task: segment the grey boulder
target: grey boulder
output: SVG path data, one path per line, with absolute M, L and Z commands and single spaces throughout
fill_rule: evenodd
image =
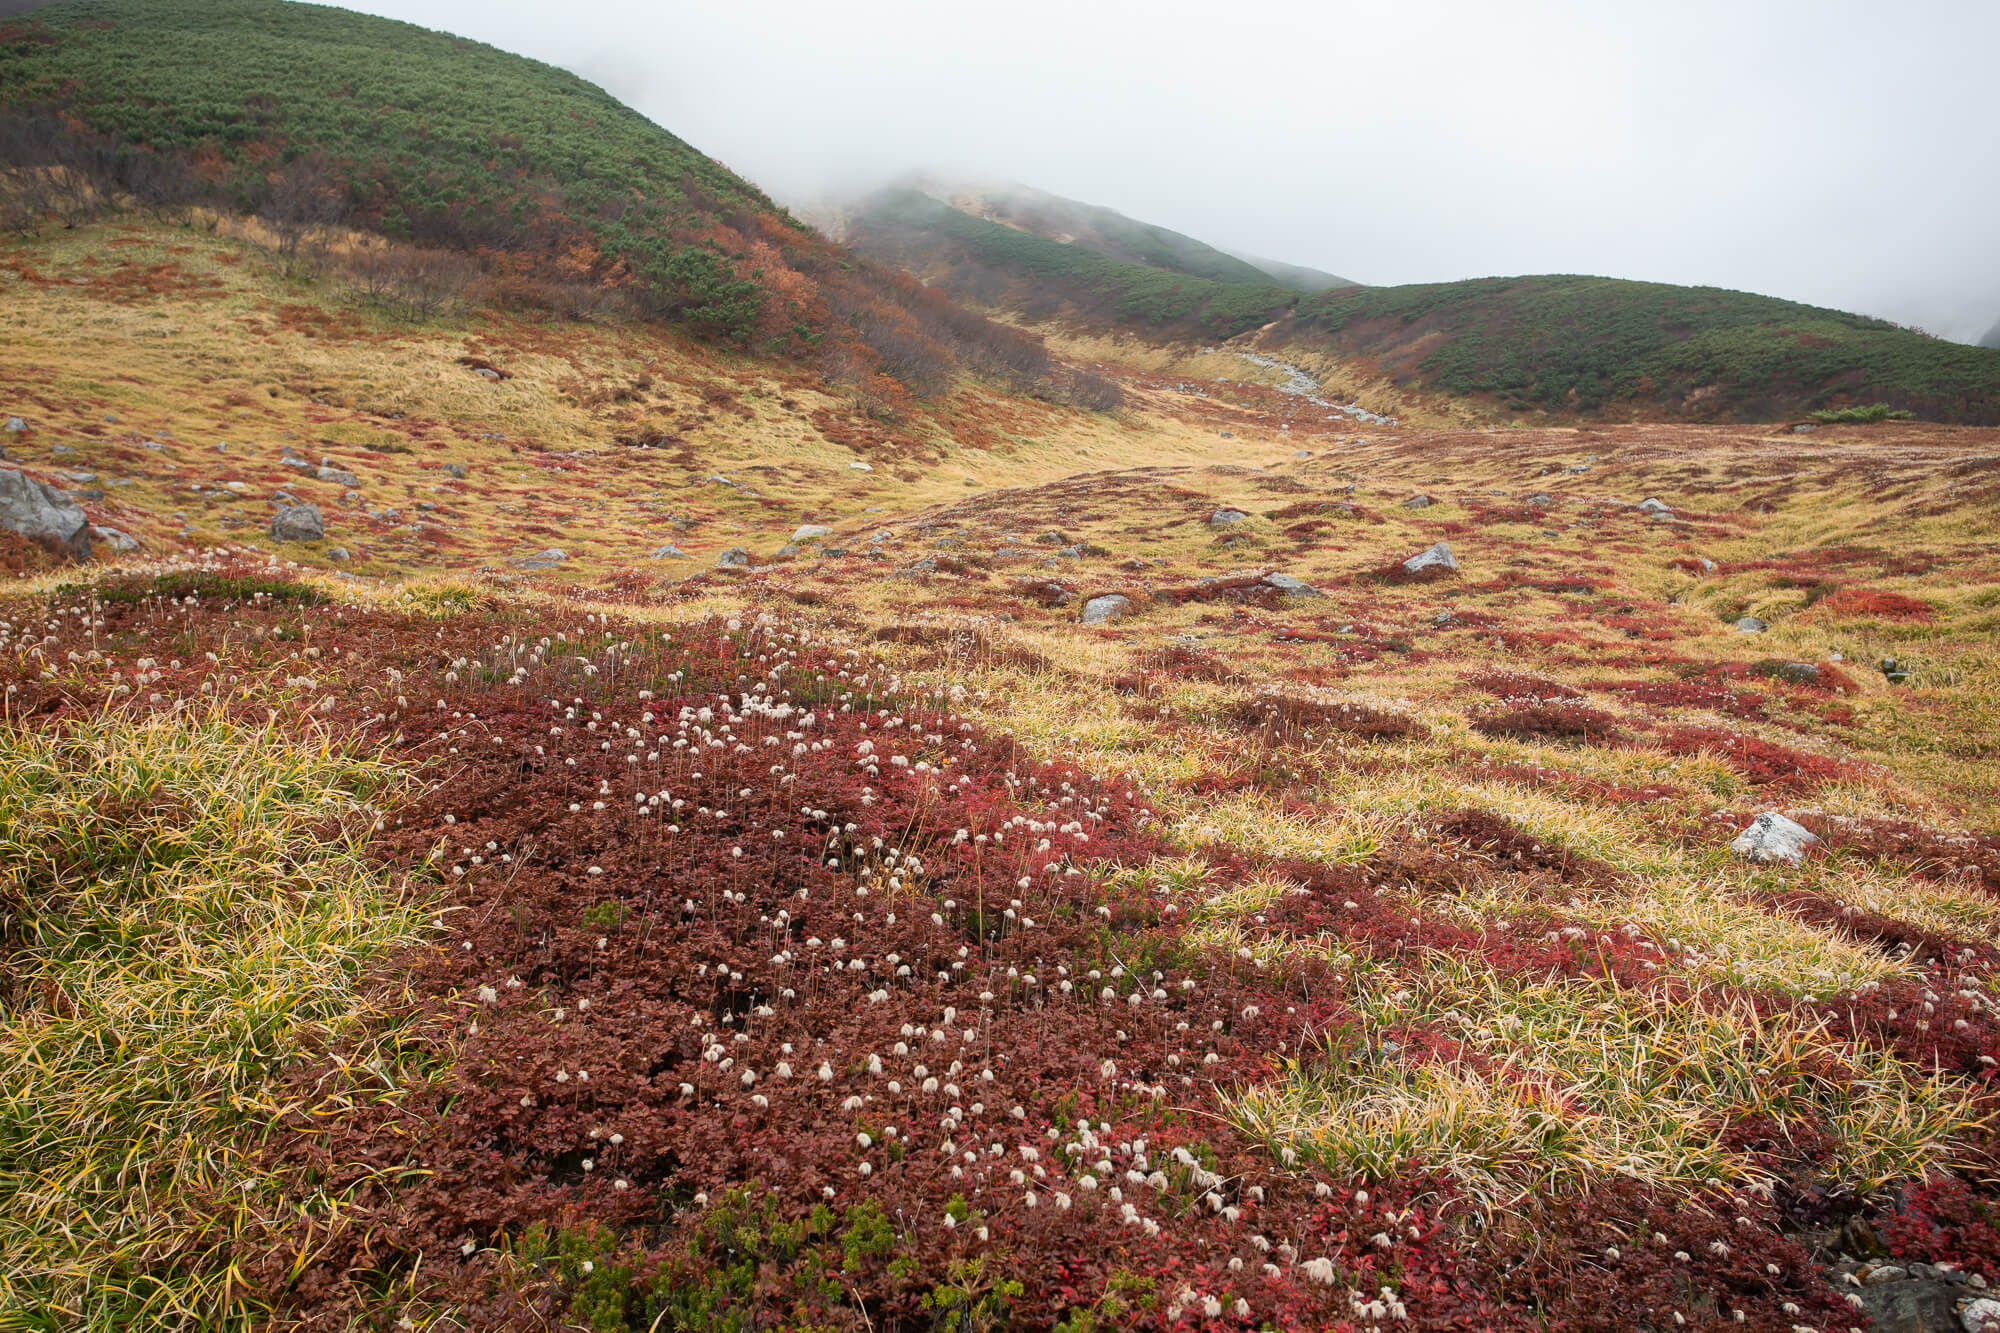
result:
M 1734 622 L 1734 628 L 1740 632 L 1753 634 L 1766 632 L 1769 628 L 1768 623 L 1760 618 L 1752 616 L 1744 616 Z
M 19 433 L 26 432 L 29 428 L 26 422 L 18 416 L 11 416 L 6 419 L 4 430 L 9 433 Z
M 750 556 L 748 551 L 742 548 L 728 548 L 719 554 L 715 562 L 716 568 L 747 568 L 750 562 Z
M 66 493 L 12 469 L 0 469 L 0 526 L 17 533 L 68 559 L 87 560 L 91 552 L 90 524 L 83 510 Z
M 1796 864 L 1803 860 L 1806 850 L 1821 841 L 1806 828 L 1778 812 L 1768 811 L 1758 814 L 1750 825 L 1730 844 L 1731 852 L 1745 859 L 1757 862 Z
M 1238 509 L 1225 507 L 1218 509 L 1212 513 L 1208 521 L 1211 526 L 1225 526 L 1245 521 L 1250 517 L 1248 513 Z
M 355 473 L 335 466 L 323 464 L 316 469 L 317 479 L 323 482 L 330 482 L 349 487 L 358 487 L 362 481 Z
M 1416 574 L 1435 569 L 1458 571 L 1459 565 L 1448 543 L 1441 541 L 1424 551 L 1404 561 L 1401 567 L 1407 573 Z
M 312 503 L 282 507 L 274 514 L 271 527 L 271 535 L 277 541 L 311 542 L 323 539 L 325 535 L 324 519 L 319 508 Z
M 1656 498 L 1649 497 L 1638 504 L 1637 509 L 1650 515 L 1670 515 L 1675 512 L 1672 508 Z
M 122 531 L 114 528 L 94 526 L 90 529 L 93 537 L 107 545 L 114 553 L 123 554 L 134 553 L 142 548 L 137 539 Z
M 1318 589 L 1292 576 L 1276 573 L 1263 576 L 1261 582 L 1291 597 L 1317 597 L 1325 595 Z
M 1083 605 L 1079 622 L 1086 625 L 1100 624 L 1122 617 L 1129 612 L 1131 604 L 1127 597 L 1117 594 L 1108 594 L 1092 598 Z
M 657 561 L 662 560 L 683 560 L 691 558 L 688 554 L 673 544 L 669 543 L 656 548 L 648 553 L 648 559 Z
M 1434 502 L 1432 498 L 1425 494 L 1417 494 L 1403 502 L 1403 507 L 1410 509 L 1419 509 L 1430 507 Z
M 792 543 L 799 543 L 822 538 L 832 535 L 832 528 L 823 525 L 811 524 L 805 524 L 797 528 L 792 536 Z
M 512 566 L 526 570 L 537 570 L 555 567 L 567 561 L 567 554 L 559 548 L 549 548 L 531 556 L 516 558 L 509 561 Z
M 468 465 L 462 462 L 446 462 L 441 465 L 442 471 L 457 479 L 465 479 L 468 474 Z

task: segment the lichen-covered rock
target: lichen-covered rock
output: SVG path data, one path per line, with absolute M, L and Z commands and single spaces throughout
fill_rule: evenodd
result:
M 820 539 L 831 535 L 833 530 L 829 527 L 815 524 L 805 524 L 797 528 L 792 536 L 792 543 L 801 543 Z
M 1734 628 L 1743 633 L 1765 633 L 1769 628 L 1768 623 L 1760 618 L 1752 616 L 1743 616 L 1734 623 Z
M 750 562 L 750 553 L 743 548 L 728 548 L 718 555 L 715 562 L 716 568 L 747 568 Z
M 1778 812 L 1768 811 L 1757 815 L 1752 822 L 1730 845 L 1731 853 L 1756 862 L 1796 864 L 1803 860 L 1806 851 L 1821 840 L 1806 828 Z
M 1441 541 L 1424 551 L 1404 561 L 1401 567 L 1408 574 L 1420 574 L 1433 570 L 1458 571 L 1459 565 L 1448 543 Z
M 1318 597 L 1324 595 L 1319 589 L 1292 576 L 1278 573 L 1265 575 L 1261 582 L 1282 592 L 1287 596 L 1298 597 Z
M 1092 598 L 1083 605 L 1079 623 L 1087 625 L 1101 624 L 1128 614 L 1131 604 L 1128 598 L 1119 594 L 1108 594 Z
M 648 554 L 648 559 L 656 561 L 663 560 L 683 560 L 692 558 L 672 542 L 653 549 Z
M 64 492 L 12 469 L 0 469 L 0 526 L 17 533 L 65 558 L 87 561 L 91 552 L 90 524 L 83 510 Z
M 1226 526 L 1245 521 L 1250 517 L 1248 513 L 1238 509 L 1225 507 L 1218 509 L 1212 513 L 1208 521 L 1211 526 Z
M 271 527 L 271 536 L 277 541 L 310 542 L 322 540 L 325 535 L 324 518 L 315 504 L 301 504 L 282 507 L 274 514 Z

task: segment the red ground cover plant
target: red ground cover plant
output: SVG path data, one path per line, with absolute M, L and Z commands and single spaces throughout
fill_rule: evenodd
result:
M 1656 742 L 1669 754 L 1689 756 L 1710 752 L 1721 756 L 1751 785 L 1776 789 L 1807 790 L 1852 775 L 1851 767 L 1835 760 L 1799 751 L 1761 739 L 1713 727 L 1686 726 L 1670 728 Z
M 1841 619 L 1876 619 L 1917 623 L 1928 623 L 1936 619 L 1936 610 L 1931 604 L 1920 599 L 1888 590 L 1850 587 L 1836 590 L 1818 601 L 1816 609 L 1819 614 Z
M 1263 691 L 1235 702 L 1226 713 L 1227 721 L 1237 730 L 1254 733 L 1263 745 L 1306 744 L 1333 737 L 1369 740 L 1399 740 L 1428 735 L 1428 727 L 1404 715 L 1363 702 L 1319 699 L 1275 691 Z
M 1533 697 L 1505 698 L 1474 712 L 1469 725 L 1484 735 L 1529 740 L 1574 741 L 1589 744 L 1607 744 L 1619 741 L 1623 735 L 1619 719 L 1608 713 L 1572 699 L 1550 700 Z
M 1827 849 L 1896 867 L 1931 879 L 1962 875 L 1989 886 L 2000 886 L 2000 834 L 1950 834 L 1907 821 L 1801 813 L 1797 819 L 1825 842 Z
M 306 1324 L 394 1326 L 404 1314 L 447 1306 L 478 1329 L 1311 1329 L 1538 1330 L 1845 1327 L 1845 1309 L 1757 1198 L 1719 1190 L 1690 1199 L 1616 1181 L 1486 1218 L 1416 1163 L 1386 1180 L 1339 1179 L 1284 1163 L 1217 1113 L 1215 1093 L 1273 1076 L 1283 1058 L 1328 1048 L 1349 1016 L 1343 975 L 1320 957 L 1267 968 L 1189 941 L 1173 895 L 1130 870 L 1173 854 L 1138 789 L 1037 758 L 953 714 L 948 698 L 907 695 L 883 665 L 821 632 L 759 616 L 658 630 L 572 610 L 478 610 L 443 621 L 337 606 L 281 579 L 231 574 L 109 596 L 36 651 L 41 662 L 88 641 L 102 654 L 60 679 L 10 677 L 16 718 L 87 717 L 117 690 L 143 709 L 211 696 L 259 720 L 275 702 L 420 766 L 428 789 L 385 819 L 375 854 L 438 875 L 451 894 L 441 939 L 371 984 L 421 1015 L 422 1044 L 398 1070 L 342 1068 L 340 1047 L 291 1074 L 302 1108 L 355 1080 L 373 1090 L 336 1117 L 294 1113 L 275 1127 L 269 1158 L 308 1187 L 349 1196 L 334 1227 L 240 1256 L 242 1276 Z M 1328 937 L 1384 961 L 1418 948 L 1470 953 L 1510 976 L 1594 976 L 1625 986 L 1664 987 L 1660 948 L 1637 930 L 1584 927 L 1552 911 L 1501 926 L 1410 909 L 1500 873 L 1583 887 L 1609 873 L 1478 809 L 1439 814 L 1358 866 L 1256 862 L 1231 847 L 1205 850 L 1220 880 L 1271 870 L 1300 885 L 1245 925 L 1250 934 Z M 1854 1031 L 1977 1075 L 2000 1038 L 1986 1011 L 1954 1000 L 1960 955 L 1914 981 L 1822 1007 Z M 1464 1054 L 1413 1024 L 1416 1056 Z M 1342 729 L 1318 712 L 1291 724 Z
M 1748 720 L 1764 720 L 1767 716 L 1764 697 L 1759 692 L 1736 690 L 1704 679 L 1683 679 L 1666 681 L 1646 681 L 1636 680 L 1593 682 L 1590 688 L 1619 695 L 1655 708 L 1694 708 L 1717 712 Z

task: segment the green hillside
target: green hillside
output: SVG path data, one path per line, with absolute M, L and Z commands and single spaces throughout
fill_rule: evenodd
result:
M 1110 209 L 1019 186 L 1008 187 L 951 192 L 948 202 L 963 210 L 999 224 L 1095 252 L 1109 258 L 1191 276 L 1230 282 L 1268 282 L 1269 275 L 1254 265 L 1179 232 L 1133 219 Z
M 1637 409 L 1708 419 L 1771 419 L 1829 407 L 1885 402 L 1928 419 L 1984 423 L 2000 421 L 2000 354 L 1928 337 L 1876 319 L 1741 292 L 1579 276 L 1531 276 L 1390 287 L 1346 287 L 1309 296 L 1268 283 L 1230 283 L 1163 272 L 975 218 L 912 190 L 878 195 L 849 228 L 849 241 L 860 251 L 902 266 L 964 298 L 1038 319 L 1059 317 L 1088 326 L 1118 328 L 1166 340 L 1228 338 L 1274 324 L 1258 341 L 1271 350 L 1296 342 L 1363 363 L 1401 383 L 1458 396 L 1482 395 L 1511 411 L 1585 412 Z
M 1454 394 L 1491 394 L 1513 409 L 1596 410 L 1620 403 L 1653 404 L 1713 417 L 1769 418 L 1853 402 L 1886 402 L 1929 419 L 1988 422 L 2000 419 L 2000 354 L 1927 337 L 1881 320 L 1737 291 L 1561 274 L 1335 291 L 1298 305 L 1292 328 L 1326 337 L 1345 355 L 1373 358 L 1390 374 Z
M 761 191 L 576 75 L 483 44 L 397 22 L 333 8 L 266 0 L 74 0 L 37 11 L 0 28 L 0 104 L 17 112 L 58 111 L 119 142 L 192 157 L 210 178 L 252 203 L 268 192 L 273 168 L 323 154 L 328 172 L 349 191 L 356 215 L 394 235 L 503 244 L 572 242 L 580 231 L 635 259 L 655 239 L 703 230 L 727 209 L 778 214 Z
M 858 251 L 902 266 L 929 280 L 941 280 L 954 294 L 986 304 L 1021 309 L 1034 316 L 1062 312 L 1081 318 L 1167 334 L 1226 338 L 1268 322 L 1299 298 L 1271 283 L 1227 282 L 1114 259 L 1096 251 L 975 217 L 914 189 L 893 189 L 874 196 L 851 222 L 847 239 Z
M 1048 356 L 1032 338 L 962 311 L 899 272 L 859 262 L 779 209 L 757 188 L 588 82 L 560 69 L 459 37 L 336 8 L 274 0 L 70 0 L 0 23 L 0 224 L 22 230 L 75 223 L 108 208 L 146 206 L 186 218 L 194 206 L 263 215 L 288 250 L 346 227 L 377 231 L 406 249 L 413 272 L 440 250 L 471 256 L 499 296 L 544 310 L 598 312 L 609 294 L 636 316 L 671 323 L 700 339 L 814 363 L 836 382 L 864 386 L 877 402 L 942 394 L 964 368 L 1026 389 L 1048 374 Z
M 1353 280 L 1310 267 L 1286 263 L 1246 254 L 1239 257 L 1259 270 L 1262 275 L 1282 286 L 1311 294 L 1356 285 Z

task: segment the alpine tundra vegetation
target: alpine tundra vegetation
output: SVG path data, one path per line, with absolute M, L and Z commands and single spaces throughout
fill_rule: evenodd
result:
M 834 241 L 582 79 L 487 46 L 341 10 L 261 0 L 76 0 L 0 20 L 0 566 L 0 1327 L 45 1330 L 1244 1330 L 1839 1333 L 2000 1325 L 2000 356 L 1868 319 L 1709 289 L 1543 278 L 1376 289 L 1223 251 L 1045 194 L 880 197 Z

